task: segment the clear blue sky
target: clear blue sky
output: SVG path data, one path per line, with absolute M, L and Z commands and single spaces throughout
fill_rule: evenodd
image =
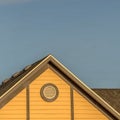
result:
M 62 63 L 76 75 L 85 83 L 90 87 L 99 88 L 120 88 L 120 0 L 0 0 L 0 81 L 10 77 L 14 73 L 22 69 L 27 65 L 32 63 L 40 59 L 50 53 L 52 54 Z

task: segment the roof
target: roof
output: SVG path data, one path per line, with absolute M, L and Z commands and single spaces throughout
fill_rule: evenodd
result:
M 32 64 L 28 65 L 20 71 L 13 74 L 11 77 L 4 80 L 2 82 L 0 85 L 0 96 L 3 94 L 11 87 L 15 84 L 23 77 L 28 73 L 40 63 L 46 58 L 50 55 L 47 56 L 40 60 Z
M 95 92 L 101 97 L 109 104 L 117 111 L 120 113 L 120 89 L 106 89 L 100 88 L 102 89 L 98 88 L 100 89 L 93 89 L 94 93 Z
M 3 81 L 1 85 L 0 86 L 0 108 L 4 106 L 9 100 L 17 94 L 16 90 L 19 91 L 25 88 L 31 81 L 32 83 L 33 78 L 37 77 L 37 75 L 41 73 L 46 69 L 49 67 L 55 70 L 58 74 L 62 75 L 62 77 L 64 77 L 71 86 L 81 94 L 89 101 L 95 106 L 102 112 L 111 119 L 114 120 L 119 120 L 120 118 L 120 114 L 114 109 L 106 102 L 100 97 L 96 94 L 98 92 L 100 94 L 96 89 L 96 93 L 94 91 L 87 86 L 79 79 L 64 66 L 55 58 L 51 55 L 49 55 L 43 58 L 43 59 L 36 62 L 26 67 L 21 71 L 14 74 L 8 79 Z M 14 95 L 13 93 L 14 91 Z

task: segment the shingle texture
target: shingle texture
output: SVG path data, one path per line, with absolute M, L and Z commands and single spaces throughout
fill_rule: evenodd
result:
M 120 89 L 94 89 L 92 90 L 96 93 L 102 98 L 110 105 L 118 112 L 120 113 Z
M 0 96 L 5 92 L 17 82 L 30 71 L 36 66 L 43 60 L 48 56 L 45 57 L 42 59 L 32 64 L 27 66 L 20 71 L 13 74 L 10 78 L 3 80 L 3 81 L 0 85 Z

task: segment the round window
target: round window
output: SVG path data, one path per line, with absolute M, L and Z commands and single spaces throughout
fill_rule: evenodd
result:
M 42 99 L 48 102 L 51 102 L 55 100 L 58 96 L 58 88 L 53 84 L 49 83 L 47 84 L 46 84 L 42 87 L 40 91 L 40 96 L 41 94 Z

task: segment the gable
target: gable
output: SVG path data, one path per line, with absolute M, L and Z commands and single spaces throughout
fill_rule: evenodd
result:
M 108 120 L 108 118 L 96 108 L 88 101 L 81 95 L 75 90 L 66 82 L 64 81 L 66 80 L 60 77 L 54 72 L 50 69 L 48 69 L 43 73 L 30 84 L 30 115 L 32 119 L 47 119 L 51 120 L 54 119 L 69 120 L 70 120 L 73 116 L 75 120 L 91 119 L 104 120 Z M 55 85 L 56 86 L 57 86 L 59 93 L 58 97 L 55 101 L 51 102 L 47 102 L 42 99 L 42 97 L 40 97 L 40 91 L 42 87 L 43 86 L 50 83 Z M 70 93 L 73 92 L 72 94 Z M 39 111 L 37 110 L 40 109 Z
M 29 85 L 30 93 L 30 112 L 31 120 L 38 119 L 47 120 L 47 119 L 51 120 L 60 118 L 58 119 L 62 120 L 70 120 L 71 116 L 70 109 L 71 105 L 70 104 L 70 86 L 65 82 L 57 75 L 52 71 L 52 70 L 48 69 L 38 77 Z M 40 92 L 41 88 L 45 85 L 47 85 L 48 84 L 52 84 L 56 86 L 58 90 L 58 97 L 54 100 L 51 102 L 48 101 L 48 102 L 41 97 Z
M 74 117 L 75 120 L 91 119 L 95 119 L 99 120 L 100 119 L 104 120 L 108 120 L 108 118 L 90 103 L 81 95 L 68 84 L 64 79 L 59 76 L 53 71 L 49 68 L 36 78 L 23 90 L 5 105 L 0 111 L 0 119 L 6 120 L 9 119 L 13 119 L 17 120 L 18 118 L 22 120 L 26 120 L 26 118 L 29 118 L 31 120 L 40 119 L 45 120 L 49 119 L 50 120 L 57 119 L 59 118 L 61 120 L 70 120 Z M 52 84 L 56 86 L 58 90 L 58 95 L 56 99 L 51 102 L 45 100 L 41 97 L 40 92 L 41 91 L 43 86 L 48 84 Z
M 53 76 L 62 80 L 59 81 L 64 81 L 61 83 L 66 83 L 62 85 L 64 86 L 68 85 L 67 89 L 70 93 L 69 96 L 72 96 L 70 100 L 69 98 L 68 101 L 70 101 L 70 105 L 72 105 L 73 106 L 75 101 L 74 101 L 73 97 L 75 93 L 74 94 L 73 89 L 79 93 L 87 102 L 85 103 L 89 103 L 90 107 L 92 105 L 98 113 L 100 112 L 101 114 L 99 115 L 104 116 L 105 116 L 110 119 L 118 120 L 120 117 L 119 113 L 118 113 L 112 108 L 104 101 L 98 96 L 89 88 L 81 81 L 67 69 L 58 61 L 52 56 L 51 55 L 47 57 L 46 57 L 42 60 L 32 65 L 29 70 L 24 72 L 14 79 L 14 82 L 11 82 L 0 91 L 0 106 L 1 110 L 8 103 L 18 94 L 24 89 L 26 89 L 26 99 L 27 97 L 26 104 L 26 109 L 27 120 L 31 119 L 30 118 L 30 110 L 32 103 L 33 105 L 33 109 L 31 109 L 33 117 L 33 118 L 37 116 L 33 115 L 38 112 L 40 110 L 38 107 L 38 111 L 35 110 L 34 105 L 34 103 L 37 108 L 40 104 L 41 103 L 37 102 L 33 102 L 35 98 L 36 100 L 40 99 L 40 89 L 42 86 L 42 84 L 37 84 L 37 82 L 40 82 L 39 79 L 43 80 L 40 76 L 44 75 L 49 76 L 45 79 L 49 78 L 50 81 L 51 72 L 52 73 L 54 73 Z M 73 120 L 75 116 L 74 117 L 73 111 L 74 113 L 74 107 L 70 107 L 69 105 L 70 108 L 69 113 L 71 113 L 71 119 Z M 68 97 L 64 97 L 65 100 Z M 54 85 L 57 84 L 55 81 Z M 55 101 L 56 101 L 59 99 L 57 98 Z M 33 96 L 36 95 L 36 97 Z M 47 102 L 46 100 L 45 104 Z M 61 103 L 64 104 L 64 102 Z M 68 103 L 69 102 L 65 103 L 68 104 Z M 59 105 L 60 107 L 62 106 L 60 105 Z

